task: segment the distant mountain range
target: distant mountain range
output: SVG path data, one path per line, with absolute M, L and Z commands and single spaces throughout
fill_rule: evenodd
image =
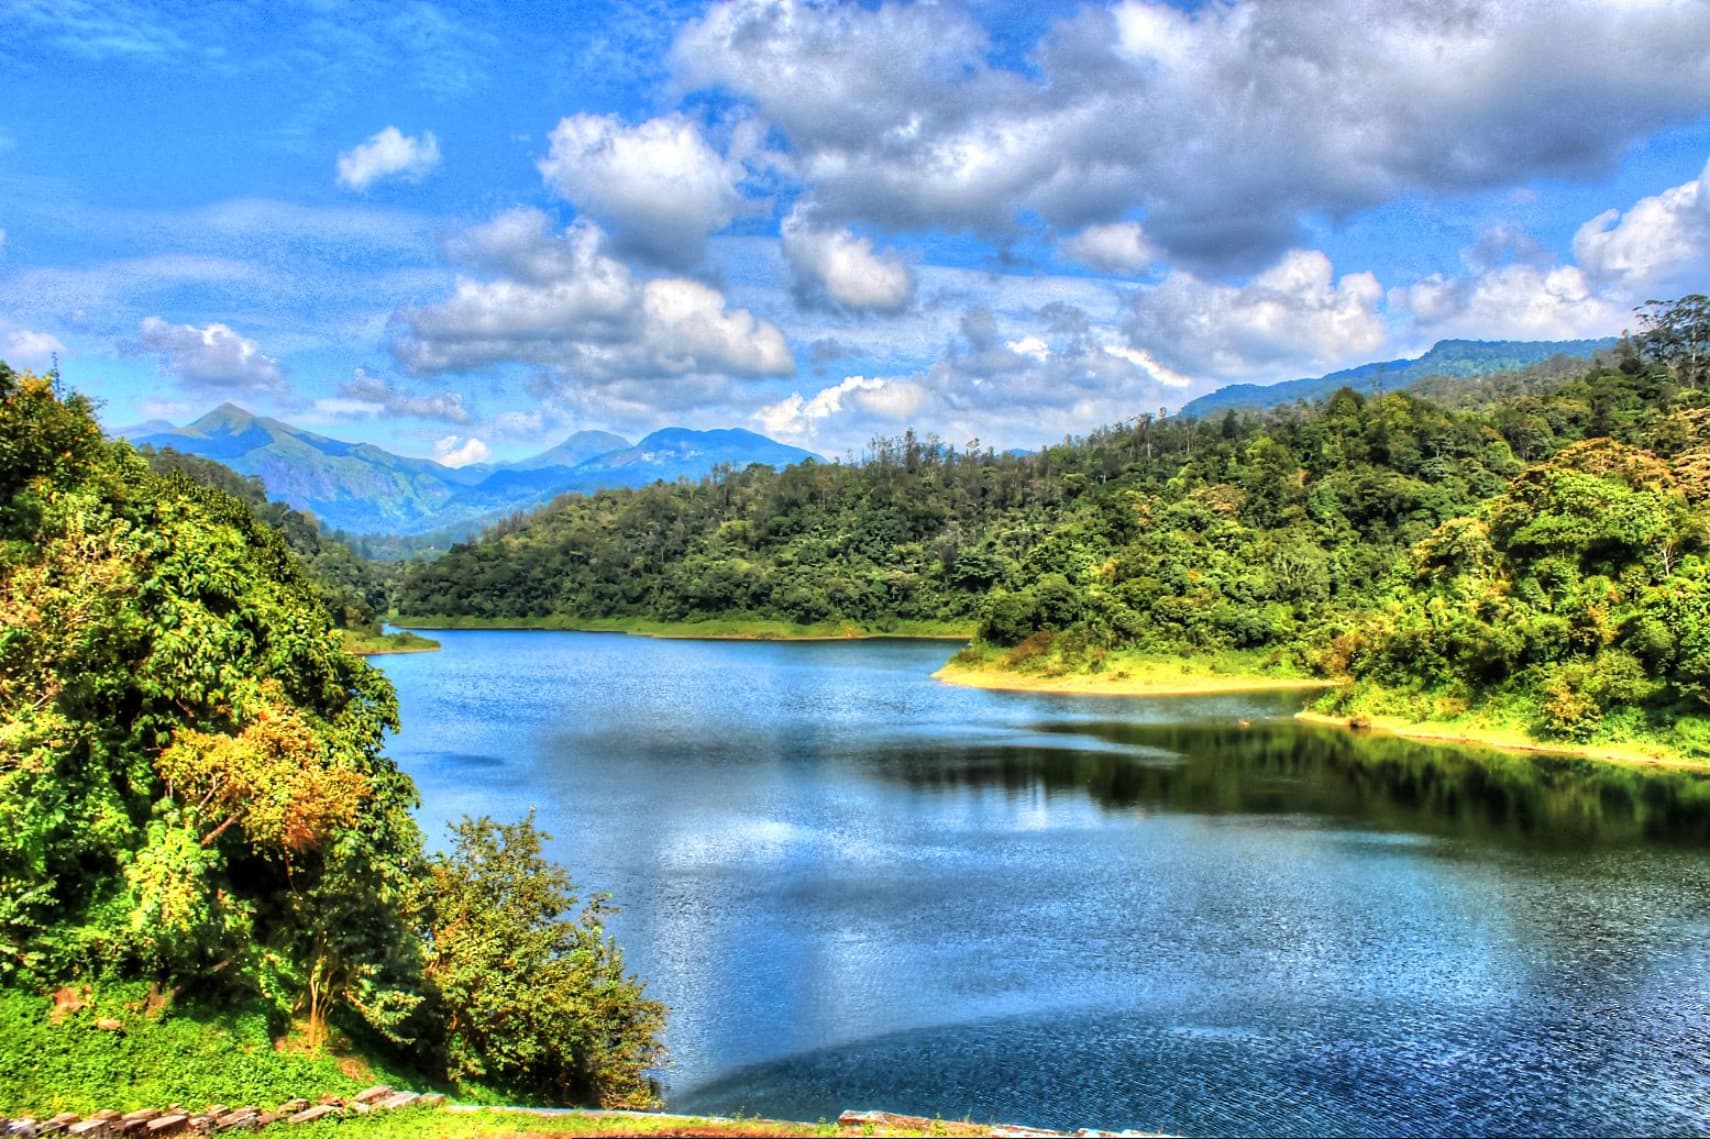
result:
M 431 460 L 402 457 L 370 444 L 354 444 L 319 435 L 226 403 L 182 428 L 157 420 L 113 432 L 138 446 L 166 448 L 213 459 L 242 474 L 259 477 L 270 497 L 315 515 L 329 528 L 354 534 L 406 536 L 439 533 L 451 537 L 470 535 L 510 514 L 538 506 L 558 495 L 701 477 L 722 463 L 741 468 L 753 462 L 779 467 L 819 456 L 746 430 L 667 428 L 634 443 L 610 432 L 580 431 L 546 452 L 518 462 L 449 467 Z
M 1613 338 L 1558 341 L 1500 341 L 1442 340 L 1417 359 L 1402 359 L 1371 363 L 1317 377 L 1281 382 L 1269 385 L 1231 384 L 1187 403 L 1178 414 L 1202 419 L 1231 409 L 1255 410 L 1326 398 L 1344 385 L 1362 393 L 1381 388 L 1391 391 L 1403 389 L 1432 377 L 1467 379 L 1523 368 L 1559 356 L 1586 358 L 1615 347 L 1617 339 Z
M 667 427 L 634 444 L 608 431 L 580 431 L 540 454 L 515 462 L 449 467 L 431 460 L 401 457 L 374 445 L 349 443 L 306 431 L 226 403 L 184 427 L 156 420 L 113 432 L 139 446 L 170 448 L 218 461 L 242 474 L 259 477 L 269 496 L 317 516 L 328 528 L 358 535 L 433 539 L 436 544 L 467 537 L 513 513 L 533 508 L 559 495 L 701 477 L 720 464 L 783 466 L 820 456 L 742 429 L 695 430 Z M 1325 398 L 1343 385 L 1362 391 L 1402 389 L 1435 377 L 1466 379 L 1524 368 L 1558 356 L 1587 357 L 1615 347 L 1616 339 L 1560 341 L 1440 341 L 1421 357 L 1366 364 L 1322 376 L 1267 385 L 1232 384 L 1189 402 L 1179 415 L 1204 418 L 1230 409 L 1253 410 Z

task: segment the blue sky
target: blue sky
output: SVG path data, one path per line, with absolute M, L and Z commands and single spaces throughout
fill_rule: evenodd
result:
M 953 440 L 1031 447 L 1235 382 L 1281 380 L 1422 350 L 1441 337 L 1549 339 L 1619 333 L 1636 302 L 1710 287 L 1710 6 L 1702 0 L 1427 4 L 1323 2 L 814 4 L 750 0 L 691 4 L 149 3 L 0 0 L 0 359 L 40 369 L 55 350 L 70 383 L 104 401 L 108 423 L 191 418 L 225 399 L 345 438 L 456 463 L 531 454 L 577 429 L 745 426 L 837 456 L 908 426 Z

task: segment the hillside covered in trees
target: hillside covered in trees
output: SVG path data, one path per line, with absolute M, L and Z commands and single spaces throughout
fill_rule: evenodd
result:
M 219 462 L 168 447 L 158 448 L 145 445 L 137 447 L 153 472 L 163 475 L 179 474 L 200 485 L 223 492 L 244 502 L 260 522 L 278 532 L 307 573 L 320 601 L 340 628 L 378 634 L 381 617 L 387 606 L 387 584 L 383 566 L 356 553 L 349 544 L 326 532 L 318 519 L 279 500 L 270 500 L 260 477 L 241 475 Z
M 0 1050 L 0 1087 L 8 1097 L 34 1088 L 41 1072 L 103 1039 L 90 1010 L 106 991 L 133 992 L 127 1035 L 164 1020 L 194 1025 L 201 1009 L 262 1017 L 280 1048 L 229 1061 L 255 1071 L 296 1050 L 317 1053 L 338 1035 L 432 1081 L 559 1101 L 647 1102 L 663 1012 L 624 971 L 622 956 L 601 929 L 599 902 L 579 903 L 565 874 L 545 861 L 533 825 L 468 821 L 453 829 L 447 853 L 429 854 L 411 814 L 417 791 L 382 751 L 383 734 L 398 723 L 395 696 L 385 677 L 342 649 L 324 600 L 345 590 L 317 582 L 285 539 L 242 498 L 172 471 L 157 474 L 129 445 L 104 441 L 87 400 L 0 365 L 0 1007 L 12 1036 L 62 1041 L 33 1054 Z M 71 1063 L 86 1080 L 169 1079 L 174 1072 L 113 1069 Z M 200 1065 L 219 1050 L 202 1044 L 188 1054 Z M 122 1086 L 88 1088 L 120 1101 Z
M 1664 741 L 1671 750 L 1710 756 L 1710 504 L 1710 414 L 1703 386 L 1704 305 L 1693 299 L 1655 307 L 1616 360 L 1567 378 L 1536 373 L 1482 379 L 1450 407 L 1404 391 L 1371 398 L 1344 389 L 1322 404 L 1203 419 L 1139 419 L 1025 456 L 959 449 L 913 436 L 876 443 L 868 463 L 720 471 L 707 480 L 563 499 L 405 575 L 394 604 L 408 618 L 472 623 L 773 622 L 876 631 L 976 627 L 988 659 L 1013 669 L 1096 673 L 1118 652 L 1189 656 L 1240 651 L 1259 665 L 1353 683 L 1326 699 L 1326 707 L 1433 719 L 1491 713 L 1541 739 Z

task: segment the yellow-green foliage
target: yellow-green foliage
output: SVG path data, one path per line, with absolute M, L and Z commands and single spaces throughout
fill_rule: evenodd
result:
M 311 1050 L 330 1041 L 336 1028 L 407 1050 L 426 1071 L 447 1073 L 460 1005 L 427 974 L 435 899 L 413 809 L 416 788 L 382 753 L 383 732 L 398 725 L 394 693 L 382 674 L 346 652 L 318 587 L 279 534 L 238 498 L 174 472 L 157 476 L 127 445 L 106 443 L 82 397 L 59 398 L 47 382 L 0 367 L 0 984 L 25 993 L 96 981 L 139 980 L 211 1007 L 264 1007 L 279 1027 L 297 1021 Z M 610 947 L 607 971 L 565 973 L 556 956 L 585 946 L 547 945 L 535 998 L 554 1000 L 561 1014 L 549 1022 L 506 1013 L 471 1054 L 489 1063 L 454 1068 L 524 1094 L 640 1101 L 659 1019 Z M 462 952 L 435 944 L 432 961 L 460 963 Z M 527 824 L 501 833 L 533 851 Z M 544 863 L 527 864 L 549 885 L 559 881 Z M 433 865 L 455 877 L 457 860 Z

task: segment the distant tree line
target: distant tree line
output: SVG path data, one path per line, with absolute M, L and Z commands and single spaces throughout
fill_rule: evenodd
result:
M 869 462 L 718 471 L 704 480 L 565 498 L 404 573 L 393 602 L 407 616 L 523 621 L 592 619 L 850 621 L 879 631 L 904 620 L 964 621 L 992 646 L 1032 645 L 1060 667 L 1094 669 L 1116 648 L 1181 654 L 1243 648 L 1356 682 L 1352 701 L 1382 690 L 1396 706 L 1441 716 L 1485 702 L 1509 702 L 1537 732 L 1577 738 L 1655 733 L 1710 751 L 1705 541 L 1710 427 L 1701 377 L 1703 297 L 1648 306 L 1639 329 L 1610 360 L 1569 372 L 1558 362 L 1450 388 L 1455 407 L 1406 391 L 1366 397 L 1345 388 L 1323 403 L 1199 421 L 1145 415 L 1032 454 L 1004 454 L 910 435 L 874 443 Z

